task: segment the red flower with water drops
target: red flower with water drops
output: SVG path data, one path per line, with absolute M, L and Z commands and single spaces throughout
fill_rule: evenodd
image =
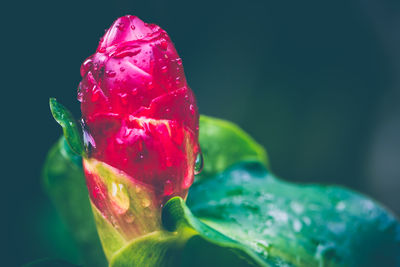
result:
M 145 23 L 135 16 L 125 16 L 116 20 L 101 40 L 96 52 L 83 63 L 81 69 L 82 80 L 79 86 L 78 99 L 81 103 L 82 119 L 85 141 L 88 148 L 88 157 L 108 165 L 125 174 L 133 182 L 155 190 L 161 204 L 172 196 L 186 197 L 188 189 L 193 181 L 195 160 L 199 152 L 198 139 L 198 111 L 194 95 L 187 84 L 181 60 L 166 32 L 157 25 Z M 114 190 L 113 186 L 99 186 L 89 167 L 84 163 L 90 196 L 92 201 L 99 210 L 103 212 L 107 191 Z

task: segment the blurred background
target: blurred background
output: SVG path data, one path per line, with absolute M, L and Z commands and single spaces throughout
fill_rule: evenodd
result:
M 127 14 L 137 15 L 145 21 L 159 24 L 170 34 L 183 61 L 188 82 L 196 94 L 201 113 L 234 121 L 249 133 L 268 150 L 273 171 L 279 176 L 290 181 L 343 185 L 370 195 L 400 215 L 400 0 L 275 1 L 163 1 L 159 0 L 147 1 L 124 0 L 110 1 L 10 1 L 3 7 L 2 28 L 2 119 L 1 135 L 2 145 L 2 221 L 3 266 L 16 266 L 38 258 L 59 255 L 57 237 L 67 234 L 67 229 L 52 227 L 59 219 L 41 186 L 40 177 L 42 164 L 48 150 L 61 134 L 61 129 L 52 118 L 48 106 L 48 97 L 56 97 L 79 117 L 79 105 L 76 99 L 77 86 L 80 80 L 79 68 L 84 59 L 95 51 L 100 37 L 117 17 Z M 74 250 L 68 243 L 62 248 Z

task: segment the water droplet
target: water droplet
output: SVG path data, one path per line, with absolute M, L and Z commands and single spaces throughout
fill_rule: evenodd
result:
M 161 66 L 161 71 L 164 73 L 166 73 L 168 69 L 168 67 L 167 66 L 163 66 L 162 68 Z
M 124 66 L 123 68 L 122 66 L 120 69 L 121 72 L 124 72 L 125 70 Z
M 126 213 L 129 208 L 130 204 L 130 201 L 129 196 L 127 190 L 123 184 L 118 184 L 114 182 L 112 182 L 111 187 L 111 189 L 108 194 L 111 201 L 112 207 L 118 214 L 122 214 Z
M 170 111 L 170 108 L 166 108 L 165 111 L 167 113 L 171 112 Z
M 194 170 L 194 174 L 197 175 L 202 171 L 204 163 L 203 158 L 203 156 L 201 152 L 199 153 L 198 153 L 196 157 Z
M 302 218 L 302 219 L 304 223 L 308 226 L 312 225 L 311 224 L 311 219 L 309 217 L 305 216 Z
M 138 153 L 137 160 L 139 160 L 139 161 L 144 159 L 144 157 L 143 153 Z
M 163 50 L 167 50 L 168 46 L 168 42 L 164 39 L 160 42 L 160 46 Z
M 129 223 L 133 223 L 134 222 L 134 218 L 133 214 L 129 213 L 127 213 L 124 217 L 125 222 Z
M 302 213 L 304 210 L 304 209 L 303 205 L 297 202 L 294 201 L 290 203 L 290 206 L 293 211 L 298 214 Z
M 135 26 L 133 25 L 131 25 L 131 29 L 134 30 L 135 30 Z
M 128 95 L 127 93 L 123 93 L 119 95 L 120 97 L 121 102 L 123 105 L 127 105 L 128 103 Z
M 149 83 L 148 81 L 147 88 L 149 90 L 150 90 L 154 88 L 153 82 L 151 80 Z
M 80 102 L 84 101 L 83 100 L 83 94 L 81 86 L 81 82 L 78 87 L 77 100 Z
M 124 30 L 125 25 L 123 24 L 125 23 L 118 23 L 116 26 L 118 29 L 122 31 L 123 30 Z
M 177 58 L 176 61 L 178 65 L 182 65 L 182 59 L 181 58 Z
M 192 115 L 196 114 L 195 113 L 195 110 L 194 105 L 191 104 L 189 107 L 189 109 Z
M 302 224 L 299 220 L 295 219 L 293 222 L 293 228 L 295 232 L 300 232 L 302 228 Z
M 173 185 L 171 181 L 169 180 L 168 179 L 165 183 L 164 188 L 164 194 L 165 196 L 169 196 L 169 195 L 173 194 Z
M 81 65 L 80 72 L 82 77 L 88 72 L 93 65 L 93 63 L 92 59 L 88 58 L 90 59 L 85 60 L 83 64 Z
M 176 85 L 179 85 L 180 81 L 180 77 L 177 77 L 175 80 Z
M 145 208 L 149 207 L 151 203 L 149 199 L 145 198 L 143 198 L 141 202 L 142 202 L 142 206 Z
M 268 251 L 270 247 L 270 246 L 266 241 L 262 240 L 257 240 L 255 244 L 256 244 L 255 250 L 259 253 L 264 254 L 262 255 L 266 256 L 268 255 Z
M 100 98 L 101 94 L 102 94 L 100 89 L 99 89 L 96 85 L 93 89 L 91 98 L 92 102 L 95 102 Z
M 337 211 L 342 211 L 346 208 L 346 204 L 342 201 L 341 201 L 337 203 L 335 208 L 336 208 Z
M 111 78 L 116 76 L 116 72 L 111 70 L 107 70 L 105 73 L 107 77 Z

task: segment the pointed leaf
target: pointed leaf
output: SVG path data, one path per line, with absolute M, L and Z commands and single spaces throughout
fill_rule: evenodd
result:
M 54 98 L 50 98 L 49 102 L 51 111 L 54 118 L 61 126 L 63 130 L 63 133 L 65 138 L 72 150 L 74 152 L 78 155 L 84 155 L 84 150 L 82 138 L 79 128 L 71 112 Z

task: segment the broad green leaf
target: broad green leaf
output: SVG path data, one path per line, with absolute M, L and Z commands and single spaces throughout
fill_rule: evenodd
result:
M 27 264 L 23 265 L 23 267 L 78 267 L 78 266 L 62 260 L 44 259 L 40 259 Z
M 88 194 L 82 169 L 81 157 L 76 155 L 70 150 L 70 146 L 66 143 L 65 138 L 61 137 L 48 154 L 43 171 L 43 182 L 46 190 L 61 216 L 67 224 L 83 255 L 81 255 L 86 266 L 107 266 L 104 254 L 102 250 L 94 221 L 88 197 Z
M 399 266 L 400 244 L 400 224 L 389 212 L 370 199 L 362 195 L 340 187 L 311 185 L 299 185 L 285 182 L 276 178 L 262 166 L 258 163 L 241 163 L 215 177 L 200 181 L 192 187 L 187 202 L 190 209 L 196 217 L 209 226 L 232 239 L 251 249 L 267 261 L 275 262 L 279 265 L 283 261 L 295 266 L 372 266 Z
M 65 138 L 72 150 L 74 152 L 78 155 L 84 155 L 85 151 L 83 145 L 83 143 L 79 128 L 71 112 L 65 107 L 61 104 L 57 102 L 56 98 L 50 98 L 49 102 L 51 111 L 54 118 L 61 126 L 63 130 L 63 133 Z
M 218 173 L 223 171 L 234 164 L 243 161 L 259 161 L 268 167 L 268 159 L 267 154 L 263 147 L 259 145 L 256 141 L 236 125 L 228 121 L 215 118 L 203 115 L 200 115 L 200 128 L 199 140 L 204 160 L 204 167 L 202 172 L 196 176 L 196 180 L 198 180 Z

